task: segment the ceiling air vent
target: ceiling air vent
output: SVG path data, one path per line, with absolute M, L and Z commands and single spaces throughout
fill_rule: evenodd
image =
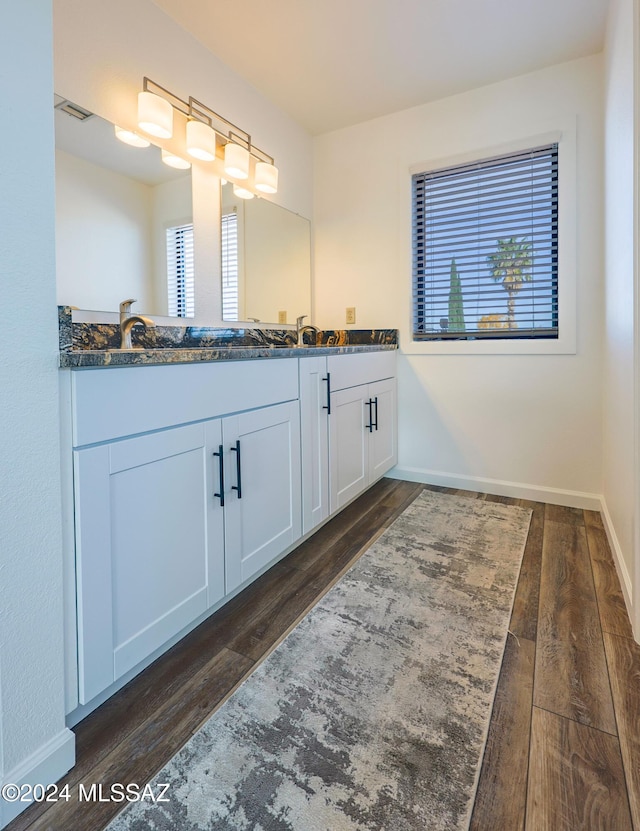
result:
M 90 118 L 95 114 L 66 99 L 61 99 L 54 102 L 54 109 L 60 110 L 80 121 L 86 120 Z

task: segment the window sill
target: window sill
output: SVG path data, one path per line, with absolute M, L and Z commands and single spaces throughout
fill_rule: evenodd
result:
M 575 337 L 564 336 L 556 339 L 470 340 L 414 341 L 407 332 L 400 340 L 399 350 L 405 354 L 424 355 L 548 355 L 577 354 Z

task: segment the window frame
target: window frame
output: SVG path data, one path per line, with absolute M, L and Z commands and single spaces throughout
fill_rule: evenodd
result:
M 562 129 L 525 137 L 503 144 L 485 147 L 452 157 L 432 159 L 410 166 L 407 186 L 411 219 L 409 227 L 411 254 L 408 337 L 402 348 L 406 354 L 576 354 L 576 273 L 577 267 L 576 232 L 577 221 L 576 198 L 577 179 L 576 138 L 576 121 L 574 117 L 562 125 Z M 558 338 L 493 338 L 466 340 L 447 339 L 439 340 L 413 340 L 414 313 L 413 282 L 413 195 L 412 178 L 414 174 L 480 161 L 554 143 L 558 143 Z

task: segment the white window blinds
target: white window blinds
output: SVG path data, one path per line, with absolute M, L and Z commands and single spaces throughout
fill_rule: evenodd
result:
M 413 340 L 500 338 L 558 338 L 558 145 L 554 144 L 502 157 L 413 175 Z
M 194 258 L 193 235 L 193 224 L 185 224 L 178 226 L 167 228 L 166 233 L 167 267 L 168 297 L 168 312 L 169 316 L 186 317 L 194 317 L 195 307 Z
M 222 295 L 223 319 L 231 321 L 239 320 L 239 275 L 238 252 L 238 215 L 233 211 L 222 215 L 222 236 L 221 240 L 222 258 Z

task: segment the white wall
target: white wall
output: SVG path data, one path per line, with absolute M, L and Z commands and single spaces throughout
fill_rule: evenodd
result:
M 153 220 L 153 188 L 126 176 L 118 174 L 56 149 L 56 254 L 57 302 L 61 305 L 74 305 L 84 309 L 118 309 L 118 303 L 127 297 L 138 298 L 137 310 L 154 311 L 152 226 Z
M 635 575 L 634 552 L 634 514 L 638 486 L 634 464 L 634 447 L 636 443 L 634 413 L 637 383 L 634 367 L 634 312 L 637 302 L 634 287 L 634 33 L 635 25 L 633 0 L 611 0 L 605 54 L 605 292 L 604 390 L 603 490 L 610 534 L 621 563 L 626 592 L 630 596 Z
M 64 727 L 62 603 L 62 565 L 60 471 L 57 383 L 58 342 L 55 285 L 54 233 L 54 154 L 51 67 L 51 0 L 27 0 L 3 6 L 0 30 L 0 93 L 6 125 L 22 124 L 20 130 L 6 128 L 2 133 L 0 221 L 0 318 L 4 346 L 0 352 L 0 469 L 2 473 L 0 508 L 0 781 L 53 782 L 73 764 L 73 735 Z M 0 827 L 18 811 L 17 806 L 0 800 Z
M 357 328 L 398 327 L 402 336 L 399 363 L 399 473 L 421 480 L 596 507 L 601 488 L 602 208 L 602 56 L 595 56 L 546 69 L 322 136 L 315 140 L 314 208 L 316 322 L 323 327 L 344 326 L 345 306 L 356 306 Z M 573 217 L 577 239 L 577 350 L 575 354 L 509 354 L 519 347 L 503 349 L 504 354 L 428 354 L 428 349 L 411 343 L 411 192 L 409 168 L 421 162 L 471 154 L 483 159 L 489 148 L 556 130 L 571 122 L 577 124 L 577 210 Z

